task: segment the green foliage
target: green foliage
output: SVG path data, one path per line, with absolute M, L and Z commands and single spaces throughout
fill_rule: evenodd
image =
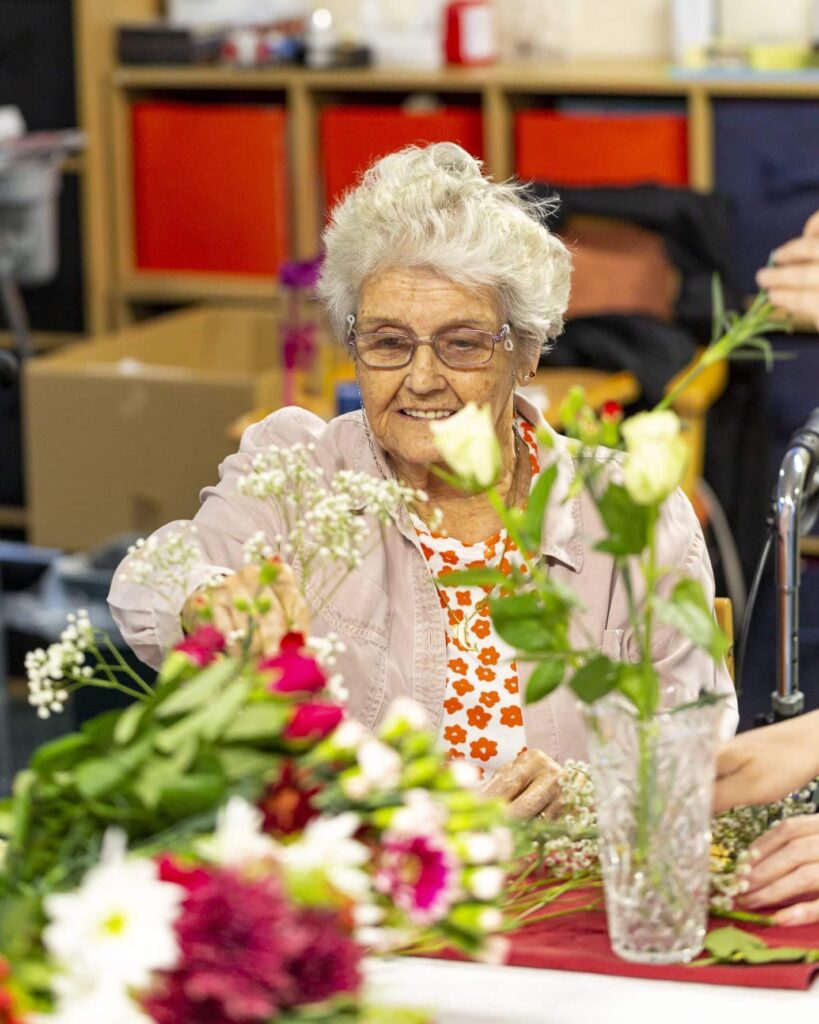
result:
M 655 596 L 652 601 L 653 606 L 659 619 L 676 629 L 696 646 L 706 651 L 716 662 L 725 656 L 730 646 L 729 642 L 719 627 L 700 586 L 696 581 L 685 579 L 676 584 L 669 599 L 665 600 Z
M 621 664 L 610 659 L 605 656 L 601 655 L 590 660 L 575 673 L 569 684 L 572 690 L 578 698 L 585 703 L 593 703 L 612 691 L 617 687 L 621 668 Z
M 643 506 L 636 504 L 623 486 L 612 483 L 607 488 L 598 501 L 598 508 L 608 533 L 607 537 L 595 545 L 595 549 L 617 556 L 637 555 L 643 552 L 648 544 L 653 511 L 650 506 Z
M 526 705 L 538 702 L 554 691 L 561 683 L 565 674 L 566 663 L 560 658 L 545 658 L 536 665 L 527 683 L 524 700 Z
M 32 889 L 41 894 L 74 885 L 97 858 L 101 837 L 110 825 L 123 828 L 134 846 L 172 830 L 181 835 L 212 827 L 215 811 L 231 792 L 258 793 L 281 759 L 281 733 L 291 714 L 287 703 L 262 689 L 251 669 L 226 658 L 201 671 L 172 657 L 174 671 L 163 673 L 152 696 L 121 711 L 107 712 L 84 724 L 81 730 L 43 745 L 34 755 L 29 769 L 17 775 L 12 798 L 0 812 L 0 829 L 8 840 L 3 887 L 11 899 Z
M 541 547 L 545 512 L 557 475 L 557 465 L 553 464 L 539 474 L 530 493 L 527 505 L 519 529 L 519 534 L 527 550 L 533 553 L 539 552 Z
M 760 937 L 735 927 L 725 927 L 708 932 L 705 941 L 705 949 L 709 955 L 707 960 L 696 962 L 695 966 L 703 966 L 715 963 L 737 964 L 741 963 L 758 964 L 785 962 L 803 962 L 810 963 L 819 962 L 819 949 L 781 946 L 770 946 Z

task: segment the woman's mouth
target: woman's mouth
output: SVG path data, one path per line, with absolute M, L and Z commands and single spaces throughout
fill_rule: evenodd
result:
M 402 415 L 415 419 L 432 420 L 438 420 L 447 418 L 454 414 L 454 410 L 431 410 L 409 409 L 406 408 L 399 410 Z

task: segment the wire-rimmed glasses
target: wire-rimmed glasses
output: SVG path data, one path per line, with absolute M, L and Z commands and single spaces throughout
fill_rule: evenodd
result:
M 379 369 L 399 369 L 410 365 L 418 345 L 430 344 L 438 359 L 451 369 L 473 369 L 483 366 L 491 360 L 496 344 L 502 342 L 507 351 L 512 351 L 511 326 L 505 322 L 496 335 L 489 331 L 464 327 L 444 328 L 426 339 L 420 339 L 411 332 L 398 328 L 382 328 L 374 332 L 356 333 L 354 317 L 349 317 L 348 343 L 355 351 L 356 357 L 367 367 Z

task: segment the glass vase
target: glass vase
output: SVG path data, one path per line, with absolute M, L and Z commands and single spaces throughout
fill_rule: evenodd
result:
M 617 694 L 585 707 L 591 768 L 595 785 L 601 861 L 609 934 L 614 952 L 623 959 L 642 963 L 663 964 L 691 961 L 702 949 L 707 924 L 714 759 L 720 707 L 714 704 L 692 705 L 658 713 L 648 720 L 639 720 L 633 705 Z

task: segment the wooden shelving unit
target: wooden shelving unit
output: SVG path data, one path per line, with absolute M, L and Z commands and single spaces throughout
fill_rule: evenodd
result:
M 129 322 L 137 305 L 183 303 L 201 300 L 264 302 L 275 292 L 273 280 L 222 274 L 178 274 L 140 271 L 134 264 L 130 134 L 130 108 L 135 101 L 149 97 L 182 97 L 203 101 L 244 93 L 256 100 L 268 96 L 285 105 L 288 111 L 292 256 L 306 258 L 316 253 L 322 221 L 318 126 L 321 109 L 328 103 L 396 99 L 419 93 L 474 103 L 482 110 L 485 154 L 488 170 L 500 179 L 515 173 L 514 113 L 521 108 L 547 105 L 560 97 L 628 97 L 677 99 L 688 114 L 689 180 L 696 190 L 713 188 L 713 103 L 720 98 L 819 100 L 819 74 L 772 77 L 679 77 L 664 65 L 633 62 L 505 66 L 428 72 L 371 69 L 316 72 L 296 67 L 244 70 L 222 67 L 116 67 L 113 60 L 114 25 L 121 22 L 159 16 L 160 0 L 77 0 L 78 86 L 82 124 L 88 134 L 88 149 L 75 169 L 83 184 L 84 240 L 88 324 L 95 333 Z

